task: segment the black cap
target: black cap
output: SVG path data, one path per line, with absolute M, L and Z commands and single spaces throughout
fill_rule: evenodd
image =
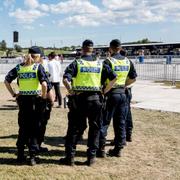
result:
M 32 46 L 31 49 L 30 47 L 28 52 L 31 54 L 40 54 L 41 57 L 45 55 L 44 54 L 40 48 L 36 46 Z
M 117 39 L 113 39 L 110 43 L 110 47 L 120 47 L 121 46 L 121 42 Z
M 82 43 L 82 47 L 93 47 L 93 41 L 88 39 L 87 39 Z

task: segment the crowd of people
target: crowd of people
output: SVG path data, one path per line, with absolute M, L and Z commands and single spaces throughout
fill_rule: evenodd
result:
M 135 82 L 137 75 L 133 63 L 126 57 L 119 40 L 115 39 L 110 42 L 108 55 L 104 61 L 100 60 L 99 54 L 96 56 L 93 55 L 93 41 L 87 39 L 82 44 L 82 52 L 75 60 L 66 67 L 63 76 L 63 83 L 68 92 L 68 105 L 69 111 L 67 115 L 68 119 L 67 132 L 65 139 L 65 157 L 59 160 L 60 164 L 73 166 L 75 161 L 76 145 L 81 138 L 86 128 L 89 127 L 87 143 L 87 161 L 83 163 L 89 166 L 94 164 L 97 157 L 105 158 L 107 156 L 111 156 L 120 157 L 123 149 L 127 141 L 132 142 L 132 129 L 133 127 L 130 104 L 131 98 L 131 85 Z M 36 165 L 36 155 L 49 149 L 41 147 L 44 138 L 47 124 L 55 99 L 53 88 L 54 87 L 59 108 L 62 104 L 62 97 L 60 91 L 60 76 L 61 68 L 54 52 L 50 53 L 48 62 L 42 59 L 43 54 L 39 48 L 35 46 L 30 48 L 28 54 L 25 58 L 23 63 L 19 64 L 8 73 L 5 78 L 5 84 L 12 97 L 16 98 L 19 107 L 18 120 L 19 130 L 17 142 L 17 163 L 23 163 L 27 161 L 23 151 L 27 146 L 29 150 L 29 159 L 30 165 Z M 111 143 L 114 147 L 107 152 L 105 151 L 107 133 L 112 118 L 113 122 L 114 134 L 114 141 Z M 17 78 L 20 91 L 16 94 L 11 86 L 11 82 Z

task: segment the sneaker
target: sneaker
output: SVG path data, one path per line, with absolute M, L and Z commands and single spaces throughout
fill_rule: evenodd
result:
M 59 160 L 60 164 L 64 165 L 73 166 L 74 166 L 74 158 L 70 158 L 66 157 L 64 158 L 62 158 Z
M 106 156 L 106 154 L 105 150 L 98 150 L 96 153 L 96 157 L 103 158 L 107 157 Z
M 35 157 L 31 157 L 30 160 L 30 165 L 32 166 L 36 165 L 36 162 Z
M 114 157 L 112 156 L 117 157 L 121 157 L 121 150 L 114 149 L 110 149 L 107 154 L 109 156 Z

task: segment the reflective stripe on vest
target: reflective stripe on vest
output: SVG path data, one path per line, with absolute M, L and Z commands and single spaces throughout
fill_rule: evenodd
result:
M 22 95 L 37 95 L 41 94 L 41 87 L 39 82 L 37 73 L 39 64 L 35 64 L 28 66 L 24 66 L 18 65 L 16 69 L 17 69 L 17 71 L 19 82 L 19 93 Z
M 110 61 L 112 66 L 112 70 L 117 74 L 117 80 L 114 85 L 113 88 L 124 87 L 125 85 L 126 80 L 130 69 L 130 62 L 126 57 L 123 59 L 116 59 L 111 57 L 109 60 Z
M 77 75 L 73 80 L 72 86 L 73 90 L 78 91 L 101 91 L 101 81 L 102 63 L 99 61 L 87 61 L 82 59 L 78 59 L 77 62 L 77 66 L 78 70 Z

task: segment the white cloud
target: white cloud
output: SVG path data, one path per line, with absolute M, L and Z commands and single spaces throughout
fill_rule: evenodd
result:
M 61 26 L 68 25 L 72 26 L 79 25 L 84 27 L 87 26 L 98 26 L 99 24 L 99 22 L 98 22 L 93 18 L 83 15 L 77 15 L 75 16 L 71 16 L 61 21 L 59 21 L 58 25 Z
M 40 27 L 44 27 L 46 25 L 42 24 L 39 24 Z
M 125 0 L 127 1 L 121 0 L 102 0 L 102 4 L 108 9 L 115 10 L 120 10 L 132 8 L 134 6 L 135 2 L 134 0 Z
M 13 11 L 14 7 L 15 0 L 4 0 L 3 3 L 4 7 L 8 9 L 9 11 Z
M 48 10 L 49 12 L 49 6 L 45 4 L 40 4 L 39 8 L 43 11 L 47 12 Z
M 10 16 L 17 18 L 18 21 L 25 23 L 31 23 L 41 17 L 45 15 L 49 15 L 56 16 L 53 14 L 60 14 L 60 19 L 53 23 L 62 26 L 74 26 L 78 25 L 83 27 L 88 26 L 114 25 L 127 24 L 140 24 L 145 23 L 168 22 L 180 22 L 179 11 L 180 13 L 180 0 L 126 0 L 102 0 L 102 5 L 98 7 L 89 0 L 62 0 L 55 4 L 40 3 L 40 1 L 36 0 L 24 0 L 27 10 L 18 8 L 14 11 L 9 13 Z M 15 0 L 5 0 L 6 3 L 15 2 Z
M 27 30 L 34 30 L 34 27 L 29 25 L 24 25 L 23 28 Z
M 168 21 L 179 21 L 177 14 L 180 10 L 180 0 L 165 0 L 167 1 L 161 0 L 125 0 L 127 1 L 121 0 L 102 0 L 102 5 L 105 6 L 101 9 L 93 5 L 89 1 L 75 0 L 70 0 L 65 2 L 61 2 L 56 6 L 51 4 L 52 13 L 67 13 L 70 15 L 64 19 L 59 21 L 59 26 L 73 26 L 77 25 L 84 26 L 97 26 L 107 24 L 111 25 L 126 24 L 137 24 L 152 23 Z
M 29 24 L 27 23 L 31 23 L 33 22 L 37 19 L 41 17 L 46 15 L 46 14 L 41 12 L 37 10 L 30 10 L 26 11 L 28 10 L 23 10 L 19 8 L 17 9 L 15 10 L 17 11 L 11 12 L 9 14 L 10 17 L 15 17 L 19 22 Z
M 52 13 L 63 14 L 64 12 L 64 14 L 68 13 L 72 14 L 73 13 L 79 14 L 84 13 L 96 13 L 100 11 L 98 7 L 92 4 L 87 0 L 71 0 L 67 1 L 61 2 L 57 4 L 51 4 L 50 7 Z
M 13 3 L 14 5 L 15 1 L 16 0 L 4 0 L 3 3 L 3 4 L 5 7 L 9 7 L 12 6 Z
M 36 8 L 40 5 L 39 4 L 38 0 L 24 0 L 24 4 L 28 7 L 32 9 Z

